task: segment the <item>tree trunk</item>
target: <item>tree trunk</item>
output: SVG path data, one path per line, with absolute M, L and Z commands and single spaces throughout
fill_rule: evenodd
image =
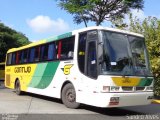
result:
M 86 27 L 87 27 L 87 23 L 85 19 L 83 17 L 83 19 L 85 26 Z
M 87 27 L 87 23 L 82 13 L 81 12 L 81 16 L 85 25 L 85 27 Z

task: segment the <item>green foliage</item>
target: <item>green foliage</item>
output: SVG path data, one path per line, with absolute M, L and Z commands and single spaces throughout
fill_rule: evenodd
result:
M 6 26 L 2 23 L 0 23 L 0 62 L 1 62 L 5 61 L 5 57 L 7 50 L 11 48 L 15 48 L 20 46 L 25 45 L 29 43 L 31 42 L 29 42 L 27 37 L 21 33 L 17 32 L 14 30 Z
M 111 21 L 112 23 L 111 27 L 120 29 L 127 30 L 125 29 L 129 26 L 125 23 L 124 24 L 124 20 L 121 18 L 117 17 L 117 18 Z
M 142 9 L 143 7 L 144 1 L 142 0 L 56 0 L 59 1 L 58 5 L 63 9 L 67 11 L 69 13 L 73 15 L 74 15 L 73 21 L 78 24 L 84 22 L 86 27 L 87 27 L 87 22 L 90 21 L 95 22 L 97 26 L 101 25 L 101 23 L 105 20 L 112 20 L 118 17 L 123 18 L 125 13 L 126 13 L 130 11 L 130 9 Z
M 129 23 L 128 27 L 124 26 L 123 28 L 121 25 L 121 23 L 124 23 L 122 19 L 118 20 L 114 22 L 113 23 L 114 26 L 118 26 L 118 28 L 124 29 L 128 29 L 130 31 L 142 34 L 144 35 L 146 42 L 146 44 L 148 48 L 150 60 L 151 65 L 154 77 L 155 77 L 155 94 L 156 96 L 160 96 L 160 20 L 155 17 L 150 17 L 146 18 L 142 21 L 140 20 L 136 17 L 133 18 L 132 14 L 129 15 L 130 25 Z

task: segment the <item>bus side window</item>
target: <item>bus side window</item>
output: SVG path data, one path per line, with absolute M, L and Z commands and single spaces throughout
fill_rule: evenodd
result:
M 33 62 L 34 60 L 35 52 L 35 48 L 31 48 L 30 50 L 29 48 L 29 62 Z
M 10 54 L 7 54 L 7 65 L 11 65 L 12 55 L 12 53 L 8 53 Z
M 87 75 L 94 78 L 97 78 L 97 66 L 96 51 L 96 42 L 94 41 L 92 41 L 88 43 L 88 52 L 87 56 L 88 54 L 87 67 L 88 65 L 87 70 Z
M 42 45 L 41 48 L 41 61 L 45 61 L 48 60 L 48 44 L 44 45 Z
M 61 54 L 61 55 L 60 59 L 73 59 L 74 45 L 74 39 L 76 38 L 72 37 L 68 37 L 70 38 L 67 38 L 63 40 L 62 41 Z
M 15 64 L 16 62 L 16 54 L 14 53 L 12 53 L 12 57 L 11 64 Z
M 85 57 L 86 43 L 87 34 L 85 33 L 81 34 L 80 34 L 79 38 L 78 49 L 78 65 L 81 72 L 84 73 L 85 69 Z
M 48 54 L 48 60 L 55 60 L 56 58 L 56 52 L 57 54 L 55 43 L 51 43 L 50 45 L 49 43 Z
M 35 48 L 35 50 L 34 61 L 36 62 L 40 61 L 40 47 L 39 46 Z
M 58 47 L 58 51 L 57 58 L 60 59 L 61 57 L 62 44 L 62 41 L 58 41 L 58 45 L 57 43 Z
M 20 51 L 16 52 L 16 64 L 20 64 L 19 63 Z
M 23 61 L 23 63 L 27 63 L 28 61 L 28 49 L 26 50 L 24 50 Z
M 22 51 L 21 54 L 20 63 L 24 63 L 24 51 Z
M 21 51 L 21 54 L 20 63 L 27 63 L 29 61 L 27 60 L 28 54 L 28 49 L 26 50 Z

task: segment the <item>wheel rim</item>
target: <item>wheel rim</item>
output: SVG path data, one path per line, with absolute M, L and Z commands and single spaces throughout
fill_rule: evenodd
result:
M 75 102 L 75 91 L 73 89 L 69 89 L 66 93 L 66 99 L 70 102 Z

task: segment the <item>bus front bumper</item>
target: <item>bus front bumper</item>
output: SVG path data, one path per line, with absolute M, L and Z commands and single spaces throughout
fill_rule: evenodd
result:
M 118 107 L 131 106 L 144 105 L 151 104 L 151 103 L 153 99 L 153 92 L 141 92 L 125 93 L 120 93 L 116 92 L 118 93 L 94 93 L 91 95 L 88 94 L 85 98 L 86 98 L 85 103 L 83 98 L 83 102 L 85 104 L 86 104 L 98 107 L 106 108 L 109 107 Z M 78 101 L 78 102 L 83 103 L 79 101 Z
M 140 93 L 136 92 L 138 93 L 116 93 L 112 94 L 112 92 L 109 96 L 110 97 L 105 97 L 104 98 L 105 94 L 104 92 L 104 96 L 102 92 L 102 95 L 99 95 L 100 99 L 101 97 L 101 102 L 100 107 L 117 107 L 130 106 L 145 105 L 150 104 L 152 102 L 153 98 L 153 92 L 146 92 Z M 103 99 L 105 98 L 105 100 Z M 106 95 L 107 96 L 109 95 Z

